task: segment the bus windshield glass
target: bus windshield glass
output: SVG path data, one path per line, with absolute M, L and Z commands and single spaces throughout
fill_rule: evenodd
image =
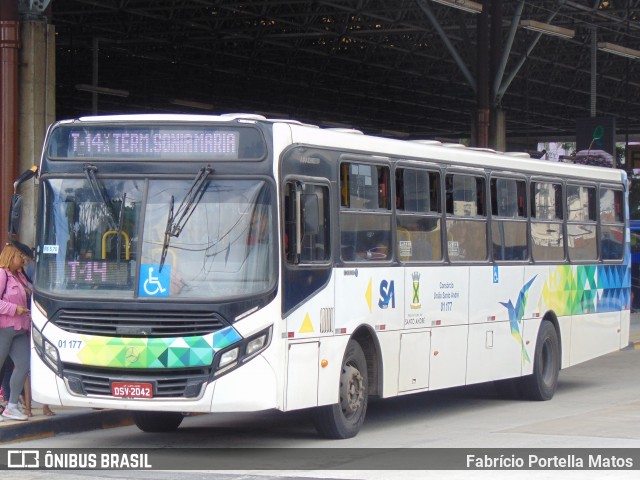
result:
M 48 179 L 44 181 L 44 212 L 36 282 L 40 289 L 58 295 L 112 298 L 195 298 L 214 301 L 264 292 L 274 284 L 273 210 L 270 186 L 262 180 L 208 179 L 199 191 L 197 201 L 190 201 L 188 196 L 193 186 L 193 179 L 173 180 L 152 179 L 146 180 L 98 178 L 90 176 L 86 178 L 66 179 Z M 189 204 L 188 217 L 181 219 L 179 231 L 175 231 L 176 213 L 185 201 Z

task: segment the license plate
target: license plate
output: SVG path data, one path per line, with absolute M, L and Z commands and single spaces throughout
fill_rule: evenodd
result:
M 127 398 L 153 398 L 153 386 L 151 383 L 131 382 L 112 382 L 111 387 L 112 396 Z

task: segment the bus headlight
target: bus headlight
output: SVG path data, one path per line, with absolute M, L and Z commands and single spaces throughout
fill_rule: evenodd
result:
M 33 344 L 39 357 L 57 374 L 59 374 L 59 354 L 57 348 L 45 338 L 37 328 L 33 327 L 31 335 L 33 340 Z
M 267 335 L 266 333 L 248 342 L 245 352 L 246 356 L 251 356 L 255 353 L 259 352 L 265 346 L 267 339 Z
M 218 367 L 221 368 L 225 367 L 231 363 L 237 360 L 239 352 L 239 348 L 235 348 L 232 350 L 230 350 L 223 353 L 220 357 L 219 363 Z
M 214 376 L 218 376 L 238 366 L 254 357 L 266 349 L 269 345 L 272 327 L 268 328 L 237 343 L 228 349 L 218 353 L 214 359 Z
M 42 352 L 43 348 L 43 337 L 41 333 L 34 326 L 32 329 L 32 335 L 33 343 L 36 349 L 39 353 Z
M 50 368 L 57 374 L 59 373 L 58 364 L 59 366 L 59 356 L 57 348 L 52 345 L 51 343 L 44 339 L 44 354 L 43 358 L 45 362 L 49 364 Z

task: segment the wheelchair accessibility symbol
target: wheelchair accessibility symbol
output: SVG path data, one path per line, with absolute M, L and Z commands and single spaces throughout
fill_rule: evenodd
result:
M 169 290 L 171 274 L 171 266 L 165 264 L 160 272 L 160 266 L 156 264 L 141 264 L 139 287 L 139 296 L 158 297 L 169 297 Z

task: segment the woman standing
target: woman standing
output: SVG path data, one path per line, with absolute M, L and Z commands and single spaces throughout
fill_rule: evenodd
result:
M 2 414 L 3 417 L 15 420 L 25 420 L 29 418 L 19 410 L 18 405 L 19 397 L 29 370 L 30 358 L 30 341 L 28 333 L 30 328 L 30 312 L 29 308 L 31 292 L 26 278 L 21 271 L 27 257 L 20 250 L 11 244 L 6 244 L 0 255 L 0 364 L 4 363 L 7 355 L 11 356 L 15 366 L 10 381 L 10 396 L 9 401 Z

